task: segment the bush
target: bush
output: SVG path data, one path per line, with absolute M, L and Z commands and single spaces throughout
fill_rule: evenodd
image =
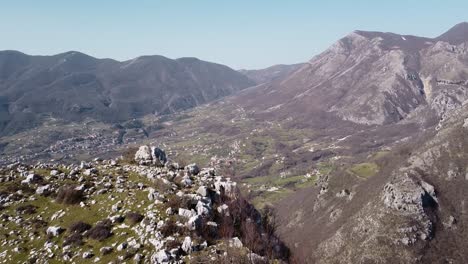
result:
M 43 220 L 38 219 L 35 219 L 31 220 L 30 224 L 32 227 L 34 233 L 38 232 L 38 231 L 42 230 L 46 227 L 48 223 Z
M 201 228 L 197 228 L 195 232 L 196 234 L 208 243 L 208 245 L 214 245 L 219 237 L 219 232 L 218 227 L 214 227 L 207 224 L 212 219 L 208 218 L 204 218 L 201 224 Z
M 57 197 L 56 195 L 56 200 L 58 203 L 69 204 L 77 204 L 84 200 L 84 196 L 83 192 L 72 187 L 62 187 L 58 192 Z
M 87 231 L 86 234 L 87 237 L 95 240 L 102 241 L 112 236 L 111 228 L 111 224 L 110 220 L 107 219 L 101 222 L 100 222 L 94 227 Z
M 65 239 L 63 245 L 65 246 L 67 245 L 80 246 L 84 245 L 83 238 L 83 236 L 79 233 L 74 233 Z
M 130 212 L 126 214 L 126 219 L 133 225 L 138 223 L 142 221 L 144 217 L 142 214 L 135 212 Z
M 166 225 L 163 225 L 160 231 L 163 236 L 167 237 L 172 235 L 176 233 L 183 234 L 186 230 L 186 228 L 182 226 L 178 226 L 175 220 L 171 219 L 164 224 Z
M 170 207 L 174 210 L 178 210 L 178 208 L 193 209 L 195 209 L 195 205 L 192 203 L 192 199 L 188 197 L 184 196 L 180 197 L 180 196 L 175 195 L 171 197 L 170 196 L 167 203 L 168 207 Z
M 179 240 L 175 239 L 173 240 L 168 240 L 166 243 L 166 248 L 169 249 L 173 249 L 180 248 L 182 244 Z
M 35 189 L 34 189 L 28 185 L 21 184 L 18 182 L 13 182 L 7 185 L 6 186 L 2 192 L 2 196 L 3 194 L 3 193 L 8 194 L 13 194 L 17 192 L 18 191 L 22 191 L 22 193 L 27 194 L 33 194 L 35 193 Z
M 80 234 L 90 229 L 91 229 L 92 226 L 91 225 L 81 221 L 77 221 L 79 222 L 76 222 L 71 225 L 70 224 L 69 231 L 71 233 L 80 233 Z
M 37 207 L 32 205 L 26 205 L 22 206 L 19 206 L 16 210 L 17 213 L 22 214 L 26 214 L 30 215 L 31 214 L 35 214 L 37 210 Z
M 135 154 L 138 150 L 138 148 L 136 147 L 131 147 L 127 149 L 122 153 L 122 161 L 123 163 L 132 164 L 136 164 L 136 161 L 134 160 L 135 156 Z
M 272 208 L 266 207 L 261 213 L 254 208 L 249 202 L 241 197 L 234 199 L 222 195 L 219 200 L 228 205 L 230 213 L 229 216 L 220 214 L 215 210 L 209 219 L 218 223 L 218 239 L 229 239 L 233 237 L 239 237 L 245 246 L 254 252 L 270 259 L 275 259 L 290 260 L 290 250 L 279 238 L 276 233 L 277 225 L 275 214 Z M 205 229 L 199 235 L 208 241 L 215 239 L 211 236 L 209 231 Z M 243 260 L 235 259 L 241 263 Z
M 218 224 L 219 230 L 219 236 L 222 238 L 233 238 L 236 232 L 234 224 L 232 217 L 228 216 L 223 216 L 219 222 L 219 226 Z

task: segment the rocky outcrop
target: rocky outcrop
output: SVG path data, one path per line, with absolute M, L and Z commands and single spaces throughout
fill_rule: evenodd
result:
M 390 182 L 385 185 L 382 197 L 384 203 L 387 208 L 391 209 L 391 213 L 411 218 L 412 226 L 408 228 L 399 228 L 399 230 L 404 236 L 400 240 L 404 245 L 414 244 L 417 239 L 425 240 L 432 238 L 434 224 L 427 212 L 432 210 L 436 210 L 438 205 L 436 194 L 433 186 L 422 180 L 416 180 L 408 176 L 408 172 L 405 172 L 397 176 Z
M 8 263 L 13 262 L 18 254 L 31 262 L 64 261 L 85 261 L 99 262 L 104 259 L 122 261 L 132 258 L 139 263 L 176 263 L 212 261 L 219 263 L 239 261 L 238 257 L 251 254 L 257 259 L 267 259 L 257 254 L 269 252 L 268 257 L 272 259 L 277 256 L 287 261 L 287 255 L 280 256 L 277 251 L 284 247 L 276 236 L 266 232 L 267 228 L 260 215 L 249 203 L 242 199 L 235 183 L 221 175 L 211 168 L 200 168 L 194 163 L 183 169 L 176 165 L 168 165 L 165 152 L 156 147 L 141 146 L 135 155 L 136 165 L 121 161 L 97 159 L 93 162 L 83 162 L 79 165 L 72 165 L 39 163 L 33 166 L 14 164 L 0 171 L 10 176 L 1 179 L 11 186 L 17 185 L 29 191 L 8 194 L 0 193 L 0 226 L 16 238 L 1 237 L 0 242 L 5 247 L 0 250 L 1 259 Z M 251 236 L 270 237 L 266 241 L 277 241 L 253 244 Z M 256 223 L 249 227 L 249 236 L 239 228 L 245 228 L 246 223 Z M 58 203 L 58 196 L 65 201 L 76 204 Z M 232 226 L 233 220 L 240 221 L 238 227 Z M 110 237 L 116 237 L 119 243 L 112 243 Z M 245 236 L 232 237 L 238 233 Z M 235 251 L 236 255 L 226 254 Z M 23 183 L 25 176 L 28 182 Z M 33 240 L 25 239 L 33 236 Z
M 167 160 L 166 155 L 164 151 L 157 147 L 151 146 L 140 146 L 138 150 L 135 154 L 135 161 L 137 162 L 141 165 L 148 165 L 163 166 L 166 164 Z

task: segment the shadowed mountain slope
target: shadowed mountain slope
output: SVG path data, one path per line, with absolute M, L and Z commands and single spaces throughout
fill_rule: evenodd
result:
M 170 59 L 160 56 L 144 56 L 128 61 L 120 62 L 108 59 L 97 59 L 78 52 L 69 52 L 52 56 L 29 56 L 16 51 L 2 51 L 0 55 L 0 129 L 1 133 L 11 134 L 38 125 L 43 117 L 50 117 L 73 121 L 77 121 L 89 118 L 107 122 L 117 122 L 139 117 L 148 114 L 165 114 L 193 107 L 233 93 L 254 84 L 241 74 L 225 66 L 207 62 L 192 58 Z

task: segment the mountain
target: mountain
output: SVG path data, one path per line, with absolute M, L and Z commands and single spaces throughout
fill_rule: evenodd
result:
M 262 171 L 259 176 L 269 175 L 270 181 L 258 179 L 244 182 L 261 182 L 265 194 L 258 193 L 275 204 L 280 218 L 282 235 L 298 257 L 309 263 L 463 263 L 467 261 L 464 251 L 466 232 L 464 227 L 468 222 L 463 191 L 467 186 L 466 178 L 467 166 L 465 160 L 468 155 L 466 136 L 468 124 L 468 42 L 465 22 L 436 38 L 428 38 L 390 33 L 355 31 L 341 39 L 324 52 L 311 59 L 308 63 L 284 78 L 247 89 L 225 100 L 247 112 L 250 118 L 266 119 L 283 127 L 287 124 L 312 154 L 303 152 L 300 143 L 292 144 L 292 150 L 288 152 L 292 139 L 288 138 L 271 154 L 281 156 L 268 166 L 268 155 L 252 172 Z M 284 178 L 276 180 L 269 172 L 284 163 L 278 172 Z M 309 171 L 300 171 L 300 164 L 305 161 L 310 164 Z M 315 178 L 315 187 L 301 187 Z M 270 189 L 278 195 L 280 199 L 268 194 Z M 299 130 L 304 128 L 313 130 L 307 134 Z M 275 131 L 265 126 L 258 129 Z M 271 153 L 272 149 L 259 145 Z
M 245 75 L 250 79 L 254 81 L 255 83 L 260 84 L 273 81 L 277 79 L 280 79 L 290 74 L 305 64 L 299 63 L 297 64 L 287 65 L 281 64 L 275 65 L 264 69 L 254 70 L 239 70 L 239 72 Z
M 252 89 L 245 90 L 242 96 L 232 99 L 238 104 L 272 116 L 299 116 L 302 122 L 308 122 L 307 118 L 320 114 L 362 125 L 377 125 L 397 123 L 409 117 L 415 110 L 428 105 L 434 106 L 441 117 L 444 108 L 438 103 L 448 101 L 452 104 L 459 104 L 467 97 L 467 61 L 466 42 L 459 43 L 459 36 L 467 36 L 462 32 L 466 24 L 461 24 L 440 37 L 434 39 L 389 33 L 356 31 L 339 40 L 324 52 L 316 56 L 303 66 L 282 79 L 262 84 Z M 438 38 L 447 39 L 443 42 Z
M 295 245 L 297 254 L 309 263 L 464 263 L 468 260 L 464 250 L 467 244 L 465 227 L 467 223 L 465 190 L 468 186 L 468 168 L 465 161 L 468 157 L 468 143 L 466 135 L 468 131 L 468 103 L 462 107 L 452 111 L 437 131 L 431 130 L 402 142 L 396 147 L 366 158 L 362 163 L 349 167 L 341 162 L 341 166 L 328 174 L 320 176 L 315 188 L 303 189 L 281 201 L 276 207 L 281 218 L 283 237 L 287 238 L 290 246 Z M 371 164 L 376 165 L 377 171 L 370 173 Z
M 355 31 L 339 40 L 328 49 L 286 74 L 281 69 L 258 72 L 257 84 L 204 105 L 163 116 L 149 114 L 135 120 L 140 126 L 101 128 L 100 123 L 72 124 L 57 127 L 45 125 L 14 136 L 1 138 L 0 145 L 4 151 L 0 162 L 9 163 L 31 159 L 70 159 L 83 160 L 83 155 L 100 156 L 112 152 L 124 153 L 127 146 L 140 143 L 164 146 L 173 159 L 184 165 L 189 160 L 205 166 L 214 167 L 221 175 L 231 178 L 257 209 L 275 207 L 280 237 L 290 248 L 298 263 L 466 263 L 466 231 L 464 227 L 467 223 L 465 195 L 467 181 L 468 73 L 467 41 L 463 41 L 464 23 L 435 38 L 430 38 L 379 32 Z M 17 58 L 8 60 L 10 68 L 2 70 L 2 77 L 26 74 L 19 69 L 29 63 L 29 58 L 16 54 Z M 73 64 L 80 69 L 94 68 L 94 59 L 85 57 Z M 105 59 L 96 69 L 125 64 Z M 116 73 L 114 86 L 129 81 Z M 5 102 L 2 108 L 9 111 L 13 108 Z M 114 145 L 116 137 L 122 144 Z M 133 73 L 141 73 L 143 66 Z M 38 148 L 41 156 L 34 156 Z M 52 138 L 58 134 L 62 140 Z
M 435 39 L 447 42 L 453 45 L 457 45 L 462 43 L 468 41 L 468 22 L 463 22 L 456 25 L 449 30 Z
M 132 60 L 121 62 L 108 59 L 99 59 L 77 52 L 69 52 L 52 56 L 31 56 L 15 51 L 2 51 L 0 55 L 0 99 L 1 103 L 0 116 L 0 134 L 12 134 L 41 124 L 44 118 L 52 117 L 69 121 L 79 121 L 89 118 L 106 122 L 119 122 L 151 114 L 165 114 L 190 108 L 225 96 L 255 84 L 241 74 L 225 66 L 192 58 L 169 59 L 161 56 L 143 56 Z
M 466 137 L 468 122 L 468 63 L 467 42 L 458 42 L 451 37 L 444 40 L 391 33 L 356 31 L 339 40 L 328 49 L 286 76 L 248 88 L 214 103 L 186 112 L 181 121 L 175 121 L 153 136 L 155 140 L 178 146 L 170 149 L 183 160 L 196 157 L 202 163 L 215 161 L 228 167 L 223 171 L 242 184 L 243 190 L 257 207 L 272 205 L 277 211 L 281 236 L 301 263 L 463 263 L 467 261 L 464 251 L 466 232 L 464 228 L 468 221 L 463 190 L 467 187 L 466 176 L 468 151 Z M 193 157 L 185 154 L 200 148 L 204 148 Z

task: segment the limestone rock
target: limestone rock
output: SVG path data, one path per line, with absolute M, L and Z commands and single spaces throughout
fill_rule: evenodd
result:
M 170 257 L 166 251 L 165 250 L 161 250 L 155 253 L 151 256 L 151 263 L 161 264 L 165 263 L 169 263 Z
M 191 175 L 197 175 L 200 171 L 199 167 L 194 163 L 192 164 L 190 164 L 186 166 L 186 168 L 187 172 Z
M 48 235 L 54 236 L 55 237 L 61 234 L 64 230 L 64 229 L 58 226 L 51 226 L 47 228 L 46 233 Z
M 188 254 L 190 254 L 192 251 L 192 241 L 190 237 L 188 236 L 187 235 L 184 239 L 184 240 L 181 247 L 184 252 Z
M 152 159 L 151 150 L 149 146 L 140 146 L 138 150 L 135 154 L 135 161 L 139 162 L 141 164 L 146 164 L 151 163 Z

